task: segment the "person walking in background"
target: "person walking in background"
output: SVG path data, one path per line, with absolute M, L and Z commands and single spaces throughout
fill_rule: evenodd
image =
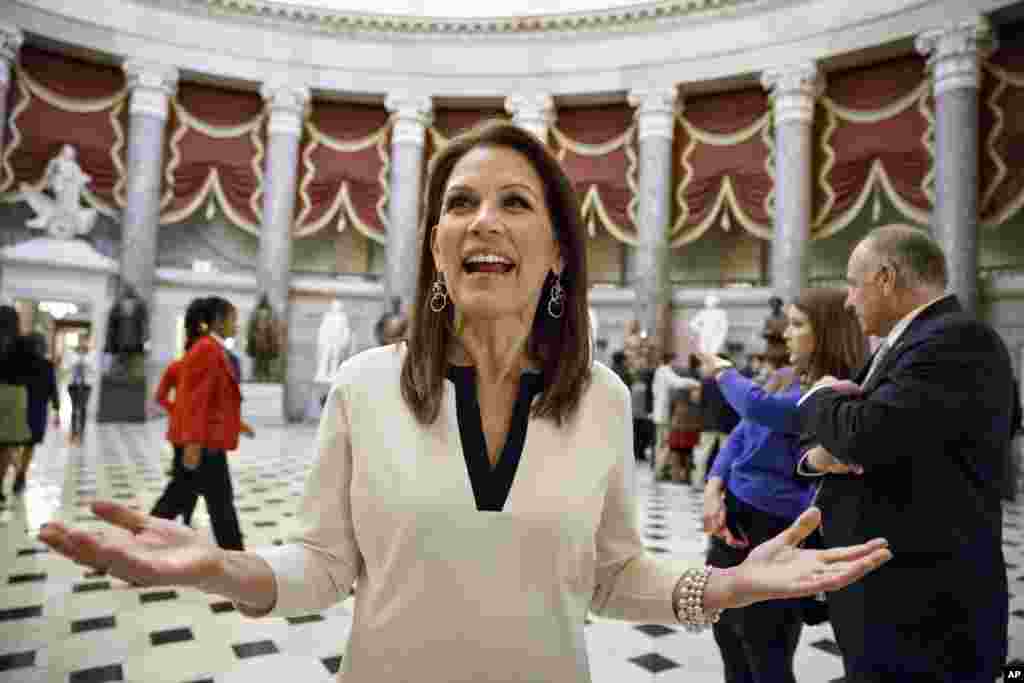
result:
M 673 392 L 693 389 L 699 386 L 699 382 L 692 378 L 680 376 L 673 367 L 676 357 L 675 353 L 666 353 L 662 358 L 662 362 L 654 372 L 651 389 L 653 396 L 652 420 L 655 428 L 653 468 L 656 478 L 669 478 L 671 474 L 670 453 L 668 438 L 671 427 L 670 401 Z
M 48 409 L 51 405 L 55 411 L 59 411 L 59 397 L 54 366 L 47 358 L 47 345 L 45 337 L 38 333 L 33 333 L 24 338 L 30 365 L 26 370 L 28 397 L 28 421 L 32 439 L 23 447 L 12 490 L 16 495 L 24 490 L 28 471 L 37 445 L 43 442 L 48 422 Z
M 924 230 L 902 225 L 877 227 L 853 249 L 847 268 L 848 305 L 855 313 L 865 334 L 881 337 L 884 341 L 853 382 L 825 376 L 808 392 L 800 403 L 801 427 L 819 445 L 808 449 L 802 465 L 825 474 L 818 499 L 824 513 L 823 536 L 827 548 L 884 533 L 899 560 L 859 586 L 829 595 L 830 615 L 849 682 L 991 683 L 1001 675 L 1008 651 L 1008 582 L 1002 542 L 1005 456 L 1019 419 L 1010 353 L 997 332 L 963 309 L 955 294 L 949 294 L 946 257 L 934 239 Z
M 205 319 L 199 323 L 200 335 L 182 361 L 179 370 L 178 385 L 180 392 L 175 401 L 175 415 L 180 425 L 179 437 L 184 448 L 182 462 L 185 469 L 191 471 L 195 489 L 204 499 L 214 535 L 220 548 L 243 550 L 243 540 L 234 501 L 233 489 L 226 452 L 236 450 L 243 425 L 240 412 L 241 400 L 239 377 L 224 345 L 225 340 L 236 334 L 237 314 L 235 307 L 225 299 L 214 296 L 205 300 Z
M 19 338 L 19 317 L 15 308 L 5 305 L 0 307 L 0 504 L 6 500 L 3 485 L 7 471 L 14 463 L 19 450 L 32 439 L 28 419 L 28 389 L 29 377 L 26 371 L 32 362 Z
M 150 514 L 165 519 L 174 519 L 180 515 L 185 526 L 191 526 L 192 517 L 199 495 L 193 478 L 194 472 L 186 469 L 183 464 L 184 450 L 182 415 L 175 410 L 181 399 L 180 373 L 183 359 L 176 359 L 169 364 L 162 376 L 156 392 L 156 400 L 168 414 L 168 428 L 166 437 L 173 449 L 172 467 L 170 472 L 171 480 L 154 505 Z M 208 328 L 208 316 L 205 297 L 192 300 L 186 311 L 184 322 L 186 339 L 184 349 L 185 355 L 204 334 L 204 325 Z
M 86 338 L 80 337 L 77 348 L 67 350 L 64 355 L 64 366 L 69 374 L 68 391 L 72 406 L 70 441 L 72 445 L 80 444 L 83 439 L 87 415 L 87 409 L 92 388 L 93 369 L 88 357 L 89 350 Z
M 849 378 L 862 363 L 868 347 L 854 316 L 844 308 L 845 294 L 841 289 L 806 289 L 785 311 L 787 322 L 783 335 L 795 371 L 777 373 L 763 389 L 720 358 L 703 354 L 702 361 L 725 398 L 742 418 L 715 459 L 704 493 L 704 529 L 711 537 L 707 563 L 724 568 L 736 566 L 746 559 L 749 550 L 792 524 L 811 504 L 814 482 L 794 476 L 800 453 L 798 401 L 803 391 L 813 382 L 825 376 Z M 728 612 L 713 629 L 722 656 L 726 683 L 794 683 L 793 660 L 804 618 L 801 601 L 770 601 Z

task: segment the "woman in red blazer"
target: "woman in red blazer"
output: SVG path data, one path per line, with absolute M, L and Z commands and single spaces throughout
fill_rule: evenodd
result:
M 185 524 L 190 526 L 192 514 L 199 497 L 189 471 L 183 466 L 184 442 L 181 437 L 181 419 L 175 409 L 183 394 L 179 381 L 182 359 L 172 362 L 164 371 L 156 393 L 156 400 L 166 411 L 169 417 L 166 439 L 172 444 L 174 456 L 170 474 L 172 478 L 151 511 L 151 515 L 167 519 L 174 519 L 181 515 Z M 209 327 L 205 298 L 197 298 L 190 303 L 185 316 L 186 341 L 185 346 L 186 354 L 203 335 L 203 326 Z M 170 399 L 173 391 L 174 399 Z
M 175 434 L 184 448 L 182 462 L 184 470 L 190 473 L 191 489 L 197 494 L 203 496 L 217 543 L 224 549 L 243 550 L 243 541 L 233 498 L 233 489 L 225 452 L 237 448 L 242 425 L 240 413 L 241 395 L 237 373 L 224 346 L 224 340 L 235 335 L 237 315 L 234 305 L 219 296 L 205 299 L 205 318 L 199 325 L 201 334 L 182 360 L 178 372 L 177 393 L 172 421 Z M 184 489 L 176 503 L 184 504 Z

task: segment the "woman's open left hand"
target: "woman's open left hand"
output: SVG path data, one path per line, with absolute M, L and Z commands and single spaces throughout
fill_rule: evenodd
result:
M 807 510 L 784 532 L 754 548 L 744 562 L 736 568 L 735 606 L 740 607 L 764 600 L 802 597 L 840 589 L 860 579 L 892 558 L 885 539 L 875 539 L 859 545 L 823 550 L 805 549 L 798 547 L 821 523 L 821 511 L 813 507 Z

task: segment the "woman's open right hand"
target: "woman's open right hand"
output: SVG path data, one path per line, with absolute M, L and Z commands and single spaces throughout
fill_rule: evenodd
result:
M 97 516 L 112 525 L 111 529 L 91 532 L 68 527 L 59 522 L 50 522 L 41 527 L 39 540 L 73 561 L 137 585 L 175 585 L 196 586 L 217 573 L 221 560 L 221 550 L 190 528 L 169 520 L 149 516 L 122 505 L 107 501 L 97 501 L 90 507 Z

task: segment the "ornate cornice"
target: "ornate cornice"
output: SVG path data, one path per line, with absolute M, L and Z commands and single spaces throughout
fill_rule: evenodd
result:
M 501 36 L 521 38 L 538 37 L 595 35 L 649 30 L 662 27 L 668 28 L 699 15 L 731 13 L 737 7 L 762 3 L 767 0 L 663 0 L 643 2 L 626 7 L 605 10 L 522 16 L 510 16 L 455 18 L 369 13 L 287 5 L 269 0 L 134 0 L 139 3 L 179 9 L 188 13 L 203 12 L 212 15 L 262 22 L 276 26 L 289 25 L 296 28 L 334 34 L 366 35 L 378 38 L 432 38 L 449 39 Z
M 996 49 L 996 38 L 987 19 L 981 15 L 975 19 L 949 24 L 941 28 L 924 32 L 914 42 L 919 53 L 929 57 L 928 64 L 933 76 L 936 96 L 948 90 L 968 88 L 979 89 L 981 81 L 981 59 Z
M 815 101 L 823 93 L 825 86 L 825 79 L 814 62 L 803 62 L 764 71 L 761 80 L 762 86 L 771 92 L 774 99 L 774 114 L 776 123 L 791 121 L 807 123 L 813 122 Z
M 268 130 L 270 135 L 282 134 L 286 135 L 297 136 L 301 134 L 304 115 L 311 96 L 309 87 L 292 85 L 288 79 L 278 77 L 266 81 L 261 88 L 261 94 L 270 111 Z
M 630 91 L 627 102 L 636 109 L 634 117 L 638 120 L 638 138 L 642 140 L 653 137 L 672 139 L 675 120 L 676 109 L 678 105 L 678 92 L 676 88 L 668 87 Z
M 175 94 L 179 75 L 178 70 L 174 67 L 156 63 L 137 60 L 131 60 L 124 63 L 122 67 L 127 77 L 127 85 L 131 93 L 130 113 L 146 115 L 166 120 L 169 112 L 169 98 Z

